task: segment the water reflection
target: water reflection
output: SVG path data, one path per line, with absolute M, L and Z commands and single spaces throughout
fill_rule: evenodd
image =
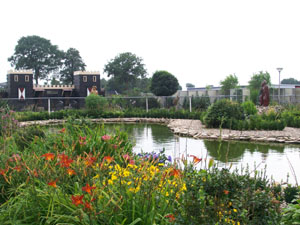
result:
M 182 155 L 195 155 L 202 158 L 209 158 L 213 157 L 219 166 L 227 166 L 232 163 L 234 167 L 240 168 L 249 165 L 249 169 L 254 169 L 254 165 L 259 165 L 258 169 L 262 169 L 267 165 L 267 174 L 270 178 L 271 176 L 277 181 L 286 180 L 287 174 L 291 174 L 290 162 L 294 169 L 297 176 L 300 176 L 300 166 L 299 162 L 300 158 L 300 146 L 295 146 L 260 143 L 238 142 L 223 142 L 208 140 L 198 140 L 186 137 L 179 137 L 175 135 L 165 126 L 154 124 L 147 124 L 106 124 L 105 126 L 108 132 L 113 132 L 117 129 L 127 132 L 131 140 L 135 142 L 134 151 L 137 152 L 159 152 L 162 148 L 166 148 L 166 154 L 171 155 L 173 159 L 180 159 Z M 289 183 L 295 183 L 294 177 L 290 177 Z

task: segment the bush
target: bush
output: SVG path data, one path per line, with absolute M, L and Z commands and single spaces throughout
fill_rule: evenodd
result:
M 204 119 L 205 123 L 206 126 L 210 128 L 216 128 L 220 127 L 221 123 L 223 128 L 228 128 L 230 127 L 230 123 L 233 119 L 238 120 L 242 120 L 244 116 L 243 115 L 243 109 L 237 102 L 233 102 L 229 100 L 225 99 L 223 99 L 218 101 L 209 107 L 206 115 Z
M 18 130 L 15 134 L 14 136 L 15 142 L 19 149 L 19 150 L 23 150 L 30 145 L 30 144 L 34 139 L 35 137 L 44 138 L 45 136 L 45 132 L 40 127 L 36 126 L 29 126 L 31 127 L 26 127 Z
M 91 111 L 104 111 L 105 107 L 107 106 L 107 102 L 106 98 L 103 97 L 99 95 L 93 94 L 91 94 L 85 98 L 86 108 Z
M 245 115 L 249 116 L 250 115 L 254 115 L 258 112 L 257 111 L 255 104 L 251 101 L 246 101 L 241 104 L 241 105 L 245 114 Z

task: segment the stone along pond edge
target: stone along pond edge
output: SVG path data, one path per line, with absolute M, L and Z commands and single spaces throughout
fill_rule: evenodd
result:
M 89 119 L 93 122 L 104 123 L 152 123 L 161 124 L 165 125 L 171 129 L 173 133 L 178 135 L 192 137 L 196 139 L 214 139 L 243 141 L 258 142 L 270 142 L 277 143 L 296 144 L 300 144 L 300 128 L 296 128 L 286 127 L 283 131 L 274 130 L 270 130 L 266 131 L 262 130 L 242 131 L 231 130 L 227 129 L 208 129 L 202 124 L 200 120 L 182 119 L 151 118 L 106 118 L 104 119 Z M 36 125 L 51 125 L 62 124 L 66 122 L 66 120 L 51 119 L 51 120 L 32 121 L 20 122 L 21 127 Z

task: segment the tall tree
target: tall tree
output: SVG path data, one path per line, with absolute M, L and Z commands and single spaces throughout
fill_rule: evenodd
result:
M 107 63 L 104 68 L 104 72 L 107 73 L 108 77 L 112 76 L 114 78 L 114 82 L 115 82 L 119 83 L 122 88 L 121 92 L 125 92 L 132 88 L 138 78 L 144 78 L 147 74 L 147 72 L 144 66 L 142 58 L 136 56 L 136 55 L 129 52 L 125 52 L 127 53 L 122 53 L 118 55 Z
M 300 84 L 300 81 L 297 80 L 293 78 L 289 78 L 287 79 L 283 79 L 281 82 L 281 84 Z
M 221 86 L 221 90 L 224 95 L 229 95 L 230 93 L 230 89 L 234 89 L 237 88 L 239 81 L 238 83 L 238 79 L 236 75 L 235 74 L 233 75 L 228 75 L 224 80 L 220 82 Z
M 186 83 L 186 88 L 194 88 L 196 86 L 194 84 L 190 83 Z
M 150 88 L 151 92 L 157 96 L 170 96 L 174 94 L 179 88 L 179 84 L 177 78 L 173 75 L 170 73 L 166 71 L 156 71 L 153 75 L 152 79 L 151 80 L 151 84 Z
M 63 53 L 59 50 L 57 46 L 51 44 L 50 40 L 34 35 L 34 36 L 21 37 L 18 42 L 15 48 L 15 52 L 12 56 L 7 59 L 15 69 L 32 69 L 34 73 L 34 78 L 37 85 L 39 79 L 45 79 L 49 73 L 56 70 L 61 66 Z
M 61 80 L 64 84 L 73 84 L 74 72 L 77 71 L 84 71 L 86 66 L 82 59 L 78 50 L 74 48 L 69 48 L 65 54 L 64 53 L 64 58 L 63 67 L 61 71 L 60 70 Z
M 261 88 L 262 82 L 265 80 L 269 86 L 271 84 L 271 80 L 270 75 L 267 71 L 265 72 L 260 71 L 258 74 L 253 74 L 249 82 L 250 96 L 251 100 L 256 104 L 258 103 L 259 92 Z

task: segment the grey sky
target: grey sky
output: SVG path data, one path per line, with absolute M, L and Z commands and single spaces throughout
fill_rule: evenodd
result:
M 0 82 L 6 81 L 6 72 L 11 68 L 7 60 L 13 53 L 18 40 L 23 36 L 32 35 L 38 35 L 50 40 L 61 49 L 66 50 L 70 47 L 78 49 L 87 66 L 87 70 L 99 70 L 102 75 L 104 65 L 118 54 L 129 51 L 143 58 L 150 77 L 157 70 L 167 70 L 176 76 L 183 87 L 189 82 L 197 86 L 216 85 L 229 74 L 235 73 L 238 77 L 241 84 L 247 84 L 253 73 L 267 70 L 271 75 L 272 83 L 278 84 L 278 76 L 277 67 L 283 67 L 281 79 L 292 77 L 300 79 L 299 59 L 300 55 L 300 1 L 294 0 L 208 0 L 147 0 L 87 0 L 83 1 L 69 0 L 12 0 L 6 1 L 2 0 L 0 4 L 1 39 L 0 44 Z

